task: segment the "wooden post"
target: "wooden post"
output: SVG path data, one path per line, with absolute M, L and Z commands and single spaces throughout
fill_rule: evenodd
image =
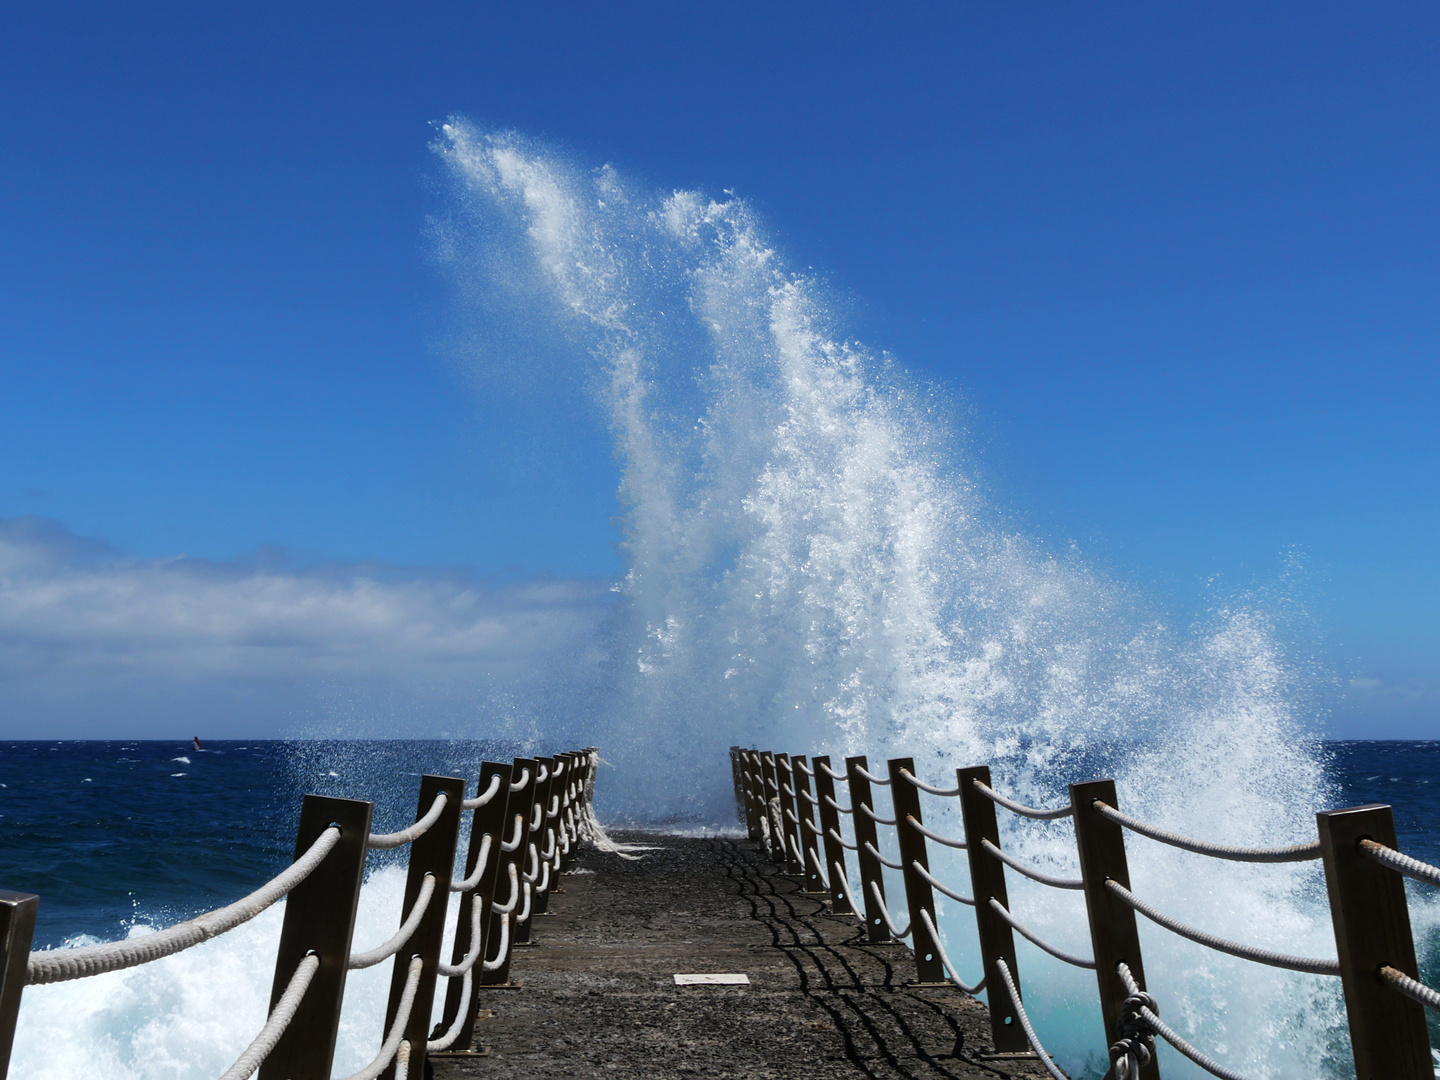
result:
M 1147 988 L 1134 910 L 1117 898 L 1104 884 L 1108 879 L 1130 889 L 1123 827 L 1099 814 L 1092 805 L 1098 800 L 1118 809 L 1115 785 L 1111 778 L 1070 785 L 1075 833 L 1090 929 L 1106 1042 L 1117 1037 L 1121 1009 L 1128 993 L 1115 968 L 1124 961 L 1141 991 Z M 1153 1059 L 1140 1072 L 1141 1080 L 1159 1080 L 1158 1062 Z
M 824 876 L 817 868 L 820 862 L 820 833 L 816 815 L 810 778 L 802 766 L 808 767 L 804 756 L 793 756 L 791 760 L 796 810 L 800 823 L 797 832 L 800 839 L 801 861 L 805 883 L 803 891 L 815 895 L 827 895 Z
M 732 776 L 736 807 L 737 822 L 742 824 L 746 823 L 746 801 L 741 773 L 740 754 L 741 747 L 737 746 L 730 746 L 730 759 L 732 767 Z
M 873 809 L 870 783 L 858 770 L 868 770 L 867 759 L 864 755 L 846 758 L 846 769 L 861 880 L 862 900 L 866 913 L 866 932 L 868 942 L 874 944 L 894 942 L 871 889 L 878 889 L 882 901 L 885 893 L 882 867 L 876 855 L 867 850 L 867 844 L 878 853 L 878 840 L 875 823 L 861 808 L 868 805 Z
M 763 778 L 758 755 L 752 750 L 741 749 L 740 754 L 741 768 L 748 840 L 759 842 L 763 837 L 760 820 L 763 810 Z
M 499 766 L 503 788 L 497 799 L 504 800 L 505 808 L 497 829 L 495 878 L 492 884 L 492 905 L 487 917 L 484 958 L 492 963 L 502 961 L 494 970 L 482 970 L 478 980 L 480 987 L 509 986 L 510 960 L 519 905 L 506 915 L 496 913 L 492 908 L 496 893 L 500 893 L 509 901 L 509 868 L 514 865 L 523 868 L 523 823 L 517 830 L 515 819 L 523 816 L 519 809 L 523 793 L 515 789 L 514 784 L 520 775 L 521 760 L 516 758 L 513 764 Z M 510 852 L 501 851 L 501 845 L 512 837 L 512 833 L 519 839 L 520 847 Z M 499 951 L 501 938 L 505 941 L 503 958 Z M 508 929 L 502 930 L 502 924 L 508 924 Z
M 830 761 L 828 755 L 812 758 L 815 775 L 815 783 L 827 878 L 830 878 L 830 909 L 832 914 L 849 915 L 855 912 L 848 899 L 846 869 L 845 848 L 838 838 L 841 834 L 840 814 L 836 807 L 834 779 L 829 773 Z M 842 876 L 842 881 L 834 880 L 837 872 Z
M 510 803 L 511 813 L 522 815 L 523 821 L 520 832 L 520 843 L 514 854 L 521 875 L 520 879 L 522 899 L 510 918 L 512 946 L 529 944 L 533 920 L 529 917 L 522 923 L 516 919 L 527 907 L 533 912 L 535 897 L 534 883 L 530 885 L 531 900 L 528 906 L 523 897 L 527 884 L 524 877 L 529 861 L 529 847 L 537 841 L 539 829 L 535 827 L 535 807 L 537 800 L 537 779 L 542 759 L 526 759 L 515 759 L 512 769 L 513 776 Z M 512 786 L 523 778 L 524 782 L 518 791 Z M 539 873 L 537 848 L 536 872 Z
M 763 788 L 762 812 L 766 823 L 766 833 L 769 857 L 772 862 L 782 863 L 785 859 L 783 832 L 776 832 L 777 826 L 771 813 L 772 799 L 778 804 L 778 788 L 775 755 L 769 750 L 761 753 Z
M 536 785 L 536 803 L 540 808 L 540 824 L 536 840 L 538 861 L 536 869 L 539 876 L 535 884 L 535 894 L 532 906 L 532 916 L 548 914 L 549 893 L 554 886 L 553 871 L 545 869 L 545 864 L 553 860 L 552 844 L 558 845 L 558 837 L 554 835 L 555 819 L 549 814 L 552 798 L 557 789 L 558 778 L 555 773 L 556 758 L 536 758 L 539 765 L 547 770 L 546 780 Z M 551 859 L 547 860 L 544 853 L 552 849 Z M 542 881 L 546 887 L 540 888 Z
M 1434 1070 L 1423 1007 L 1383 982 L 1378 969 L 1387 965 L 1416 980 L 1418 975 L 1403 875 L 1368 858 L 1358 844 L 1364 838 L 1396 849 L 1397 843 L 1391 806 L 1375 804 L 1316 814 L 1355 1065 L 1357 1080 L 1433 1080 Z
M 458 1015 L 468 1016 L 468 1022 L 446 1056 L 464 1054 L 474 1045 L 474 1024 L 477 1000 L 484 962 L 499 931 L 499 920 L 491 911 L 498 869 L 503 861 L 500 849 L 508 802 L 509 764 L 485 761 L 480 769 L 478 793 L 484 794 L 494 778 L 498 778 L 499 788 L 489 802 L 473 811 L 469 844 L 464 872 L 467 879 L 473 873 L 486 837 L 491 837 L 486 864 L 475 889 L 461 894 L 451 959 L 451 965 L 461 963 L 473 945 L 471 904 L 478 905 L 481 912 L 481 951 L 471 973 L 469 996 L 464 996 L 464 979 L 447 979 L 446 999 L 441 1027 L 447 1031 Z
M 35 919 L 38 908 L 38 895 L 0 890 L 0 1080 L 6 1078 L 22 993 L 27 981 L 28 960 L 31 949 Z
M 410 912 L 427 876 L 433 876 L 435 883 L 433 895 L 410 940 L 395 954 L 384 1031 L 388 1033 L 398 1011 L 412 957 L 421 957 L 422 971 L 403 1038 L 410 1043 L 409 1076 L 423 1076 L 433 999 L 454 865 L 460 819 L 466 784 L 464 779 L 423 775 L 416 820 L 428 812 L 440 792 L 448 796 L 440 817 L 426 832 L 412 841 L 402 914 Z M 382 1080 L 394 1080 L 397 1071 L 394 1060 L 381 1075 Z
M 1029 1046 L 998 968 L 997 960 L 1004 959 L 1011 972 L 1018 994 L 1022 989 L 1011 927 L 987 902 L 992 897 L 1009 910 L 1009 903 L 1003 864 L 986 851 L 980 841 L 986 839 L 999 848 L 998 824 L 994 804 L 973 786 L 976 779 L 987 786 L 991 785 L 989 767 L 977 767 L 956 769 L 975 904 L 977 927 L 986 985 L 994 1048 L 997 1053 L 1014 1054 L 1028 1052 Z
M 775 756 L 776 772 L 782 818 L 782 842 L 786 875 L 792 876 L 803 875 L 804 869 L 799 858 L 800 847 L 794 776 L 796 771 L 793 767 L 788 754 L 778 752 Z
M 915 869 L 916 864 L 929 871 L 926 839 L 910 822 L 922 823 L 919 790 L 902 775 L 902 770 L 914 775 L 914 759 L 902 758 L 888 760 L 888 767 L 902 872 L 910 918 L 911 944 L 915 956 L 918 985 L 941 985 L 945 983 L 945 972 L 933 937 L 921 918 L 921 913 L 926 912 L 935 920 L 935 908 L 931 884 Z
M 570 752 L 564 755 L 566 766 L 563 806 L 563 824 L 566 840 L 566 847 L 561 860 L 561 872 L 568 871 L 574 860 L 577 844 L 577 824 L 578 802 L 583 794 L 581 768 L 581 754 Z
M 307 795 L 303 799 L 295 846 L 295 858 L 302 856 L 333 823 L 341 828 L 341 838 L 316 869 L 287 896 L 272 985 L 271 1008 L 279 1001 L 301 959 L 313 951 L 321 962 L 289 1026 L 259 1068 L 259 1080 L 330 1080 L 372 818 L 372 802 Z

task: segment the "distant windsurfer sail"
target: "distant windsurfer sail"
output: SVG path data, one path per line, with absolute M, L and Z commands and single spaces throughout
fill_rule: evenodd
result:
M 198 735 L 193 737 L 193 749 L 197 751 L 201 749 L 200 741 Z

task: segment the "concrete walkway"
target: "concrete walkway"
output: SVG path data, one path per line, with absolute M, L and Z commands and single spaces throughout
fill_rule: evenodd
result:
M 532 932 L 535 945 L 517 949 L 511 973 L 520 988 L 485 990 L 481 997 L 480 1039 L 491 1049 L 487 1057 L 433 1061 L 436 1078 L 669 1077 L 695 1075 L 718 1078 L 915 1078 L 1044 1077 L 1037 1062 L 985 1060 L 989 1042 L 986 1007 L 952 988 L 910 988 L 914 964 L 904 946 L 859 946 L 856 921 L 821 916 L 822 904 L 803 895 L 747 842 L 620 834 L 617 839 L 656 846 L 637 862 L 586 851 Z M 676 986 L 675 973 L 745 973 L 749 986 Z

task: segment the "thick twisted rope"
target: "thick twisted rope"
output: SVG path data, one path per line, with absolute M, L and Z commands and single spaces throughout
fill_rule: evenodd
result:
M 351 955 L 347 963 L 348 970 L 360 970 L 373 966 L 394 955 L 412 936 L 424 915 L 435 889 L 435 878 L 433 874 L 426 874 L 411 910 L 396 933 L 384 943 L 369 951 Z
M 498 970 L 505 963 L 509 950 L 509 938 L 510 916 L 509 911 L 501 914 L 500 927 L 500 939 L 494 960 L 482 960 L 482 970 L 487 971 Z
M 851 889 L 843 867 L 838 861 L 832 864 L 832 874 L 830 880 L 836 882 L 836 887 L 848 900 L 854 916 L 863 928 L 865 927 L 865 918 L 862 912 L 862 905 L 857 902 Z
M 888 908 L 876 882 L 872 881 L 868 883 L 873 897 L 888 931 L 895 939 L 902 939 L 910 936 L 912 929 L 911 924 L 907 922 L 904 928 L 898 928 L 891 918 Z
M 538 802 L 533 804 L 531 820 L 529 824 L 529 832 L 538 832 L 543 818 L 543 806 Z
M 537 786 L 546 782 L 550 776 L 550 771 L 546 765 L 542 764 L 538 768 L 537 774 L 535 778 L 535 782 Z
M 437 966 L 437 972 L 440 977 L 450 978 L 468 974 L 479 956 L 482 944 L 481 937 L 481 921 L 482 911 L 478 896 L 472 895 L 470 899 L 471 924 L 470 945 L 469 950 L 459 963 L 453 965 L 440 961 Z
M 808 846 L 805 850 L 805 854 L 826 891 L 830 890 L 829 880 L 823 866 L 815 849 Z
M 869 804 L 861 804 L 859 808 L 868 818 L 877 823 L 889 826 L 893 826 L 897 824 L 895 819 L 882 817 L 877 814 Z
M 827 776 L 834 780 L 844 781 L 848 778 L 844 772 L 837 772 L 822 762 L 819 767 Z
M 1096 970 L 1096 962 L 1092 959 L 1086 959 L 1064 951 L 1048 943 L 1032 930 L 1020 922 L 995 897 L 989 897 L 988 905 L 1013 929 L 1039 948 L 1055 958 L 1079 968 L 1090 970 Z
M 515 814 L 513 821 L 513 833 L 510 840 L 501 842 L 501 851 L 508 853 L 517 850 L 521 843 L 525 821 L 523 815 Z
M 819 801 L 807 790 L 802 790 L 798 793 L 800 799 L 807 802 L 812 805 L 819 806 Z
M 965 983 L 955 975 L 956 969 L 947 954 L 929 911 L 922 908 L 920 914 L 921 920 L 929 933 L 930 938 L 938 954 L 946 973 L 946 977 L 961 991 L 972 996 L 977 994 L 985 988 L 986 979 L 982 976 L 978 983 L 971 985 Z
M 407 977 L 392 1026 L 377 1055 L 368 1065 L 344 1080 L 375 1080 L 397 1055 L 414 1003 L 423 965 L 421 957 L 412 958 L 407 973 Z
M 371 834 L 367 839 L 366 846 L 370 849 L 392 849 L 409 843 L 425 833 L 440 817 L 448 800 L 446 793 L 440 792 L 436 797 L 429 811 L 408 828 L 389 834 Z
M 531 775 L 531 771 L 528 766 L 523 768 L 519 779 L 511 782 L 509 786 L 511 792 L 514 793 L 521 791 L 528 785 Z
M 863 846 L 865 851 L 873 857 L 883 865 L 891 869 L 903 871 L 904 867 L 902 863 L 891 861 L 879 853 L 878 849 L 870 842 L 866 841 Z
M 1071 816 L 1074 807 L 1068 806 L 1046 809 L 1030 807 L 1005 797 L 977 779 L 972 779 L 973 786 L 988 799 L 1020 816 L 1036 820 L 1056 820 Z
M 515 919 L 517 926 L 526 922 L 529 918 L 531 913 L 532 895 L 532 885 L 527 882 L 522 885 L 522 901 L 521 910 L 516 914 Z
M 784 794 L 792 798 L 792 799 L 796 797 L 796 791 L 788 784 L 781 782 L 778 786 L 780 791 Z
M 1366 838 L 1359 842 L 1360 849 L 1367 857 L 1400 873 L 1413 879 L 1440 888 L 1440 868 L 1414 858 L 1387 846 Z
M 302 958 L 279 1000 L 259 1033 L 232 1066 L 221 1076 L 220 1080 L 248 1080 L 274 1048 L 292 1020 L 320 964 L 319 955 L 311 953 Z
M 792 811 L 788 809 L 784 809 L 783 811 L 785 818 L 798 826 L 799 820 L 796 814 Z
M 906 815 L 906 822 L 923 836 L 946 847 L 963 850 L 969 848 L 967 843 L 935 833 L 927 828 L 912 815 Z
M 1141 1002 L 1136 1010 L 1140 1018 L 1179 1052 L 1203 1069 L 1224 1080 L 1247 1080 L 1244 1076 L 1220 1064 L 1192 1046 L 1165 1024 L 1158 1015 L 1158 1010 Z M 1143 996 L 1127 965 L 1123 961 L 1117 965 L 1117 971 L 1130 996 L 1127 1001 Z M 1144 998 L 1149 998 L 1149 994 L 1143 994 Z
M 815 775 L 813 769 L 807 766 L 805 762 L 795 758 L 791 758 L 791 767 L 797 769 L 802 773 L 811 777 Z
M 872 783 L 883 786 L 888 786 L 892 783 L 889 778 L 878 776 L 867 771 L 865 768 L 857 766 L 855 771 L 860 775 Z
M 836 803 L 834 799 L 829 796 L 824 796 L 824 802 L 840 813 L 849 815 L 854 813 L 852 808 L 843 807 Z
M 1042 1065 L 1054 1080 L 1069 1080 L 1055 1065 L 1039 1040 L 1021 1002 L 1020 994 L 1016 988 L 1008 965 L 1003 958 L 996 958 L 996 965 L 1014 1006 L 1023 1031 L 1030 1046 Z
M 460 1008 L 450 1026 L 438 1039 L 427 1040 L 426 1047 L 427 1053 L 438 1053 L 449 1049 L 458 1038 L 468 1019 L 465 1008 Z M 460 1001 L 464 1003 L 470 1000 L 472 981 L 472 973 L 468 968 L 463 975 L 461 987 Z
M 847 841 L 834 829 L 829 829 L 826 834 L 833 838 L 843 847 L 852 851 L 858 851 L 858 845 Z
M 492 835 L 487 833 L 482 836 L 481 848 L 477 858 L 475 867 L 470 876 L 462 880 L 452 880 L 449 891 L 462 893 L 474 890 L 478 885 L 487 865 L 492 845 Z
M 236 902 L 146 936 L 87 947 L 29 953 L 27 980 L 31 986 L 72 980 L 141 965 L 177 953 L 225 933 L 257 916 L 307 878 L 339 841 L 342 832 L 333 825 L 320 834 L 308 850 L 287 869 L 260 888 Z
M 1440 992 L 1431 987 L 1412 978 L 1390 965 L 1383 965 L 1379 970 L 1380 977 L 1396 991 L 1433 1010 L 1440 1011 Z
M 1316 860 L 1320 857 L 1319 841 L 1309 844 L 1270 848 L 1243 848 L 1194 839 L 1143 822 L 1124 814 L 1101 800 L 1093 800 L 1094 809 L 1108 819 L 1144 836 L 1162 843 L 1198 854 L 1227 860 L 1257 863 L 1278 863 Z
M 1071 890 L 1082 890 L 1084 886 L 1083 880 L 1062 878 L 1044 873 L 1019 861 L 1001 850 L 988 839 L 982 837 L 980 843 L 983 849 L 1000 861 L 1024 876 L 1053 888 Z
M 491 909 L 494 913 L 504 915 L 514 911 L 520 897 L 520 886 L 517 868 L 515 862 L 508 862 L 507 867 L 510 886 L 510 896 L 507 902 L 502 905 L 492 899 Z
M 954 788 L 941 788 L 932 786 L 921 781 L 906 769 L 901 769 L 900 774 L 913 786 L 922 791 L 941 797 L 951 797 L 958 796 L 962 789 L 958 786 Z
M 462 805 L 464 809 L 471 810 L 483 807 L 491 801 L 500 789 L 501 778 L 498 773 L 491 776 L 491 781 L 486 791 L 478 795 L 473 799 L 463 800 Z
M 933 876 L 928 870 L 917 861 L 912 861 L 912 868 L 919 874 L 936 890 L 948 897 L 968 906 L 974 906 L 976 902 L 974 898 L 964 896 L 950 889 Z
M 1178 935 L 1217 951 L 1270 966 L 1314 974 L 1338 976 L 1340 972 L 1338 961 L 1300 957 L 1276 952 L 1228 940 L 1188 926 L 1161 913 L 1115 881 L 1106 879 L 1105 886 L 1125 903 L 1154 922 Z

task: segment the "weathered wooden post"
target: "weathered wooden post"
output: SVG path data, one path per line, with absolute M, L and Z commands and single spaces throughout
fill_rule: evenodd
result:
M 742 749 L 740 754 L 748 840 L 761 841 L 763 837 L 760 821 L 763 811 L 763 781 L 758 754 L 752 750 Z
M 298 860 L 331 825 L 340 827 L 340 839 L 321 862 L 287 897 L 275 967 L 270 1007 L 273 1011 L 301 960 L 313 951 L 320 963 L 288 1027 L 258 1069 L 259 1080 L 330 1080 L 373 811 L 372 802 L 307 795 L 303 798 L 294 854 Z
M 1129 994 L 1116 969 L 1123 961 L 1142 992 L 1146 985 L 1135 912 L 1105 886 L 1109 879 L 1129 890 L 1130 886 L 1123 827 L 1100 814 L 1093 806 L 1099 800 L 1118 810 L 1115 783 L 1109 778 L 1070 785 L 1071 804 L 1104 1025 L 1107 1041 L 1117 1037 L 1122 1005 Z M 1153 1059 L 1141 1068 L 1141 1080 L 1159 1080 L 1158 1060 Z
M 7 1072 L 22 993 L 27 981 L 27 971 L 39 896 L 0 890 L 0 1080 L 4 1080 Z
M 1374 804 L 1316 814 L 1357 1080 L 1433 1080 L 1434 1069 L 1423 1006 L 1384 983 L 1379 971 L 1387 965 L 1412 979 L 1419 979 L 1403 876 L 1367 856 L 1359 844 L 1367 839 L 1394 849 L 1397 845 L 1392 808 L 1387 805 Z
M 927 840 L 914 826 L 922 821 L 919 791 L 902 773 L 914 774 L 914 762 L 910 757 L 888 760 L 888 767 L 902 872 L 910 918 L 911 942 L 917 969 L 917 983 L 921 985 L 939 985 L 945 983 L 945 973 L 934 939 L 922 917 L 922 911 L 935 920 L 935 909 L 931 884 L 915 869 L 917 865 L 928 871 Z
M 533 763 L 516 758 L 512 764 L 500 766 L 506 807 L 496 837 L 496 875 L 487 919 L 484 960 L 496 966 L 479 974 L 479 985 L 483 988 L 508 987 L 510 966 L 521 888 L 519 869 L 523 868 L 524 822 L 525 815 L 519 809 L 523 804 L 522 766 L 533 767 Z M 513 904 L 508 911 L 496 911 L 496 894 L 503 894 L 507 898 L 498 905 L 504 907 Z M 511 881 L 518 895 L 511 896 Z
M 772 751 L 763 751 L 761 756 L 763 787 L 763 811 L 765 823 L 765 834 L 770 861 L 783 864 L 785 858 L 783 828 L 783 814 L 777 822 L 777 815 L 772 812 L 772 807 L 779 806 L 779 794 L 775 755 Z
M 741 773 L 740 755 L 741 749 L 738 745 L 730 746 L 730 759 L 732 767 L 732 776 L 736 808 L 737 822 L 741 824 L 746 823 L 746 801 Z
M 800 840 L 801 859 L 805 883 L 802 891 L 815 895 L 828 895 L 825 882 L 825 875 L 820 868 L 820 829 L 816 823 L 815 802 L 811 787 L 809 767 L 804 756 L 793 756 L 791 760 L 796 795 L 795 804 L 800 824 L 797 830 Z
M 523 818 L 519 846 L 515 853 L 520 873 L 522 900 L 511 918 L 512 946 L 528 944 L 531 936 L 532 922 L 531 915 L 536 900 L 534 885 L 538 884 L 540 872 L 538 854 L 539 831 L 543 824 L 535 819 L 538 796 L 538 780 L 544 759 L 532 758 L 528 759 L 515 759 L 511 774 L 519 773 L 512 783 L 511 805 L 514 812 Z M 527 880 L 531 847 L 536 849 L 534 881 Z
M 1010 970 L 1018 994 L 1022 990 L 1011 927 L 988 903 L 992 897 L 1008 910 L 1009 904 L 1003 865 L 985 850 L 980 840 L 987 839 L 998 848 L 1000 844 L 995 805 L 975 788 L 973 781 L 978 780 L 989 788 L 991 782 L 989 767 L 957 768 L 957 775 L 977 921 L 994 1047 L 997 1053 L 1016 1054 L 1029 1052 L 1029 1046 L 996 963 L 1002 958 Z
M 811 758 L 815 776 L 815 783 L 827 876 L 830 881 L 830 909 L 833 914 L 847 915 L 855 913 L 848 897 L 848 881 L 844 847 L 841 841 L 840 814 L 836 807 L 834 779 L 830 774 L 830 758 L 826 756 Z M 838 873 L 841 880 L 835 880 Z
M 867 759 L 864 755 L 846 758 L 846 769 L 861 881 L 862 900 L 866 913 L 866 932 L 868 942 L 873 944 L 888 943 L 894 940 L 889 931 L 874 893 L 878 890 L 880 901 L 885 900 L 883 869 L 878 859 L 878 839 L 874 819 L 865 813 L 865 807 L 873 808 L 870 782 L 860 770 L 868 771 Z
M 782 842 L 786 875 L 792 876 L 802 875 L 804 871 L 800 854 L 798 817 L 795 794 L 794 769 L 788 754 L 778 752 L 775 757 L 777 779 L 782 819 Z
M 548 904 L 550 893 L 555 884 L 550 867 L 558 840 L 554 830 L 555 816 L 549 813 L 559 780 L 556 771 L 556 759 L 550 757 L 536 758 L 540 767 L 545 770 L 545 780 L 536 783 L 536 804 L 539 808 L 539 833 L 536 839 L 538 856 L 536 868 L 535 896 L 532 908 L 532 916 L 548 914 Z
M 484 961 L 494 945 L 499 928 L 499 919 L 491 910 L 499 868 L 503 862 L 501 846 L 508 802 L 509 764 L 485 761 L 480 768 L 478 792 L 482 796 L 495 784 L 495 793 L 488 801 L 473 811 L 470 838 L 465 865 L 465 880 L 473 876 L 482 851 L 486 854 L 485 864 L 475 888 L 461 893 L 451 964 L 458 965 L 475 945 L 472 937 L 473 923 L 471 904 L 477 905 L 480 911 L 481 945 L 479 956 L 471 972 L 469 994 L 464 994 L 464 979 L 448 979 L 442 1026 L 447 1031 L 458 1015 L 469 1018 L 454 1045 L 461 1049 L 443 1052 L 452 1056 L 466 1054 L 474 1043 L 474 1020 Z
M 408 873 L 402 912 L 410 912 L 428 876 L 434 879 L 434 892 L 409 942 L 395 955 L 384 1029 L 388 1033 L 397 1015 L 412 957 L 421 957 L 421 974 L 403 1038 L 410 1043 L 409 1076 L 423 1076 L 435 985 L 447 911 L 449 888 L 452 880 L 459 827 L 466 784 L 462 778 L 423 775 L 417 813 L 417 821 L 429 811 L 438 795 L 446 795 L 445 807 L 431 828 L 411 842 Z M 397 1064 L 393 1060 L 381 1074 L 382 1080 L 394 1080 Z

